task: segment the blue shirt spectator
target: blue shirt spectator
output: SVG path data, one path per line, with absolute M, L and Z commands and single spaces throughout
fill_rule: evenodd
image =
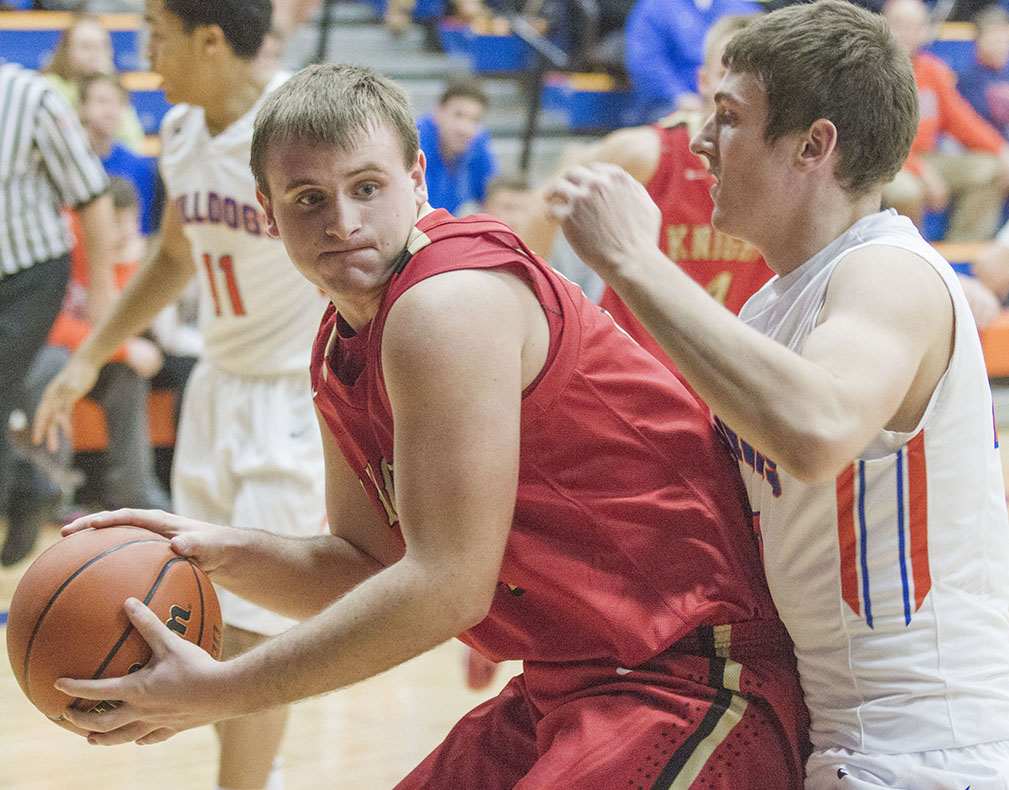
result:
M 481 207 L 485 199 L 487 182 L 498 172 L 498 165 L 491 148 L 490 136 L 482 124 L 487 105 L 487 97 L 479 83 L 467 79 L 450 82 L 434 110 L 418 118 L 419 141 L 427 162 L 426 177 L 430 204 L 436 208 L 443 208 L 453 213 L 472 211 Z
M 137 153 L 121 143 L 115 136 L 122 114 L 129 105 L 129 96 L 115 75 L 98 74 L 85 77 L 79 85 L 80 102 L 78 112 L 92 149 L 97 153 L 110 176 L 120 176 L 129 181 L 137 191 L 140 201 L 141 231 L 146 236 L 159 228 L 163 201 L 163 191 L 155 160 Z
M 726 15 L 759 13 L 762 9 L 761 4 L 750 0 L 637 0 L 627 19 L 625 34 L 625 64 L 644 122 L 651 122 L 676 109 L 692 110 L 698 107 L 696 74 L 703 61 L 703 46 L 706 33 L 714 22 Z
M 141 233 L 146 236 L 157 231 L 160 226 L 161 211 L 163 207 L 163 189 L 155 160 L 137 154 L 118 142 L 112 142 L 109 154 L 100 157 L 108 175 L 122 177 L 131 183 L 137 191 L 139 202 L 140 225 Z
M 958 87 L 961 93 L 971 104 L 978 113 L 995 126 L 1005 136 L 1009 136 L 1009 14 L 1001 6 L 993 5 L 981 11 L 973 20 L 977 30 L 975 45 L 975 63 L 958 77 Z

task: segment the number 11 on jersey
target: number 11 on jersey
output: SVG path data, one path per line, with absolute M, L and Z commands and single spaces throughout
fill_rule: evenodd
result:
M 217 268 L 223 275 L 232 313 L 237 316 L 245 315 L 244 307 L 235 277 L 233 259 L 231 255 L 224 255 L 220 257 L 215 268 L 212 256 L 207 252 L 202 257 L 208 279 L 210 291 L 214 304 L 216 316 L 220 316 L 223 312 L 217 284 Z

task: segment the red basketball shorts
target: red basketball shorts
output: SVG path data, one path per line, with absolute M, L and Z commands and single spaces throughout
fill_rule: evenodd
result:
M 498 696 L 471 711 L 452 729 L 443 743 L 397 786 L 399 790 L 679 790 L 801 790 L 807 746 L 808 717 L 800 692 L 789 645 L 771 655 L 747 656 L 746 666 L 732 659 L 679 654 L 669 650 L 642 665 L 628 669 L 601 662 L 562 664 L 526 663 L 524 674 L 513 679 Z

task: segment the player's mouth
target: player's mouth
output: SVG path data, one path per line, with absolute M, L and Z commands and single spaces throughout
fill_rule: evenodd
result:
M 344 247 L 328 249 L 324 249 L 320 254 L 324 256 L 338 256 L 351 254 L 359 251 L 372 249 L 371 245 L 358 245 L 351 247 Z

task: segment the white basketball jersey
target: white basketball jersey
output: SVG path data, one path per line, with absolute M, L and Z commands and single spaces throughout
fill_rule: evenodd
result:
M 162 148 L 160 166 L 169 199 L 173 201 L 194 256 L 200 282 L 200 325 L 205 341 L 205 356 L 222 368 L 236 374 L 267 375 L 308 369 L 311 346 L 327 301 L 292 265 L 280 240 L 268 236 L 265 216 L 256 198 L 254 181 L 249 165 L 253 122 L 266 93 L 255 106 L 221 133 L 211 137 L 201 107 L 177 105 L 164 118 L 161 134 Z M 287 75 L 279 75 L 270 82 L 267 93 L 283 82 Z
M 1009 738 L 1009 533 L 991 395 L 977 331 L 962 291 L 950 266 L 921 238 L 910 221 L 889 210 L 865 217 L 805 264 L 785 277 L 772 279 L 747 302 L 739 315 L 745 322 L 798 353 L 815 326 L 832 272 L 846 254 L 866 245 L 899 247 L 916 253 L 940 274 L 952 295 L 956 329 L 953 356 L 917 429 L 904 435 L 883 431 L 834 482 L 811 485 L 796 480 L 721 425 L 739 460 L 761 539 L 768 580 L 777 608 L 794 641 L 816 749 L 839 747 L 864 752 L 896 753 L 944 749 Z

